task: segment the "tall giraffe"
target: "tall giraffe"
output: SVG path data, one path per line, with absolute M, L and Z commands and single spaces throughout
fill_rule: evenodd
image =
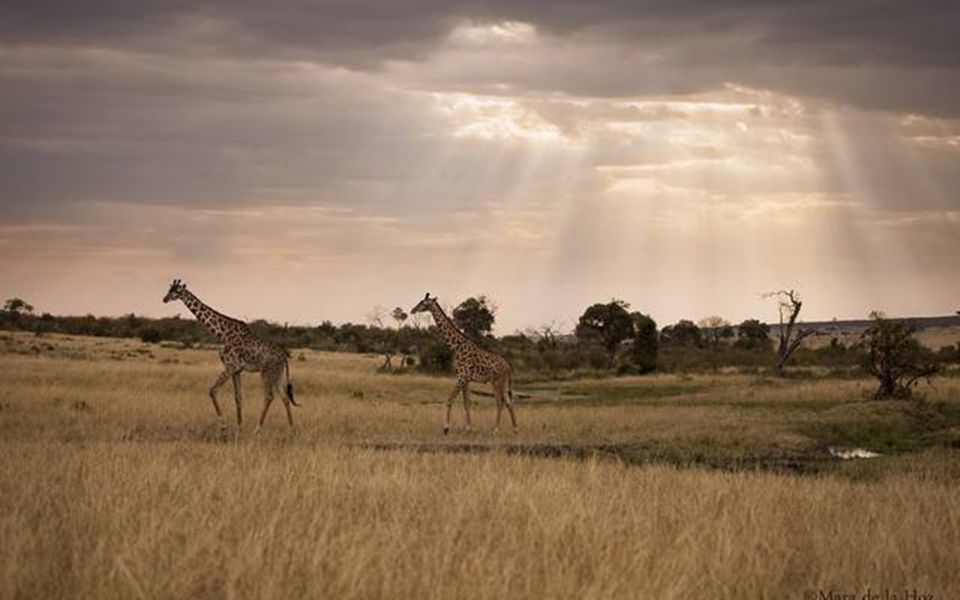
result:
M 242 425 L 242 394 L 241 375 L 243 371 L 260 372 L 264 387 L 264 402 L 257 429 L 262 426 L 274 396 L 274 391 L 279 389 L 281 376 L 285 376 L 286 385 L 281 393 L 289 424 L 294 426 L 290 405 L 299 406 L 294 400 L 293 389 L 289 374 L 288 352 L 280 346 L 255 337 L 245 322 L 222 314 L 205 304 L 177 278 L 172 283 L 163 300 L 164 304 L 176 300 L 181 300 L 203 325 L 218 338 L 222 345 L 219 356 L 225 368 L 209 391 L 221 428 L 225 429 L 226 425 L 217 398 L 218 389 L 231 377 L 233 381 L 238 426 Z
M 471 427 L 469 386 L 471 382 L 490 382 L 493 388 L 497 408 L 495 432 L 499 430 L 502 411 L 505 404 L 509 413 L 514 431 L 518 430 L 513 405 L 512 377 L 509 364 L 503 357 L 483 349 L 458 328 L 441 308 L 435 297 L 431 298 L 429 293 L 412 309 L 410 313 L 430 312 L 438 329 L 453 352 L 458 381 L 446 400 L 446 415 L 444 425 L 444 436 L 449 432 L 452 403 L 458 393 L 462 393 L 467 430 Z

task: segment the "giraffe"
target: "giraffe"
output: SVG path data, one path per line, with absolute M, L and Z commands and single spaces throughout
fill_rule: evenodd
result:
M 430 312 L 437 327 L 454 354 L 457 377 L 457 383 L 448 396 L 446 402 L 446 414 L 443 431 L 445 436 L 449 432 L 452 403 L 458 393 L 462 393 L 467 431 L 471 429 L 470 401 L 469 386 L 471 382 L 490 382 L 493 388 L 497 409 L 495 431 L 499 431 L 502 410 L 505 405 L 509 413 L 515 434 L 517 427 L 513 404 L 512 378 L 509 364 L 503 357 L 483 349 L 464 333 L 460 331 L 439 305 L 436 298 L 427 293 L 421 301 L 412 309 L 410 313 Z
M 175 279 L 163 299 L 164 303 L 180 299 L 203 325 L 218 338 L 222 345 L 219 356 L 225 368 L 208 392 L 223 431 L 226 427 L 217 396 L 218 389 L 231 377 L 233 382 L 238 428 L 242 423 L 242 394 L 241 375 L 243 371 L 260 372 L 264 387 L 264 403 L 256 430 L 261 428 L 274 397 L 274 392 L 279 389 L 281 376 L 285 376 L 286 385 L 281 394 L 289 425 L 294 426 L 290 405 L 299 406 L 293 395 L 293 388 L 289 374 L 288 353 L 282 347 L 254 336 L 246 323 L 218 312 L 202 302 L 179 279 Z

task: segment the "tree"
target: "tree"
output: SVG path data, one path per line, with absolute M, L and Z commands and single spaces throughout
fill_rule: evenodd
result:
M 802 307 L 802 302 L 797 292 L 792 289 L 788 291 L 782 290 L 765 294 L 764 297 L 776 297 L 778 301 L 779 331 L 778 330 L 779 341 L 775 370 L 777 374 L 782 375 L 787 361 L 791 355 L 802 343 L 805 338 L 815 333 L 814 330 L 796 327 L 796 321 Z
M 455 323 L 472 338 L 479 340 L 492 331 L 492 327 L 495 321 L 495 308 L 486 296 L 482 295 L 477 297 L 471 297 L 465 300 L 453 310 L 452 316 Z
M 740 323 L 737 328 L 737 340 L 735 344 L 737 347 L 749 350 L 765 349 L 769 349 L 771 342 L 769 338 L 769 326 L 755 319 L 748 319 Z
M 156 343 L 160 342 L 162 338 L 162 334 L 158 328 L 150 326 L 152 327 L 147 327 L 141 330 L 140 335 L 140 339 L 145 343 Z
M 385 311 L 384 307 L 380 304 L 376 304 L 367 315 L 366 319 L 368 323 L 379 328 L 383 328 L 384 326 L 383 320 Z
M 385 312 L 385 308 L 381 304 L 376 304 L 367 315 L 367 321 L 371 324 L 370 333 L 374 335 L 366 336 L 361 333 L 358 337 L 359 342 L 365 344 L 372 340 L 372 346 L 380 353 L 384 356 L 384 361 L 377 370 L 381 372 L 393 372 L 394 368 L 391 360 L 396 352 L 396 336 L 382 335 L 383 334 L 389 334 L 384 324 Z
M 19 298 L 12 298 L 7 300 L 4 306 L 4 311 L 11 313 L 21 314 L 28 314 L 33 313 L 34 307 L 25 301 Z
M 402 343 L 403 337 L 403 326 L 409 315 L 403 308 L 398 306 L 393 309 L 390 314 L 397 325 L 397 330 L 390 335 L 389 353 L 398 352 L 401 354 L 400 366 L 394 372 L 402 372 L 408 361 L 408 348 Z M 380 368 L 384 370 L 392 369 L 391 357 L 388 353 L 384 365 Z
M 592 339 L 599 339 L 611 357 L 615 355 L 620 343 L 624 340 L 632 338 L 635 332 L 634 321 L 628 312 L 629 304 L 621 300 L 613 299 L 605 304 L 595 304 L 589 307 L 579 319 L 575 332 L 576 337 L 582 342 L 588 342 Z
M 661 333 L 661 341 L 664 345 L 702 347 L 703 343 L 703 337 L 700 328 L 690 320 L 680 320 L 674 325 L 668 326 L 663 329 Z
M 415 313 L 409 314 L 407 324 L 411 327 L 418 330 L 427 328 L 429 325 L 429 313 L 425 312 Z
M 554 322 L 542 325 L 536 329 L 528 329 L 526 335 L 535 341 L 536 348 L 541 351 L 546 350 L 556 350 L 558 347 L 558 335 L 560 330 Z
M 1 316 L 15 325 L 19 327 L 22 316 L 32 314 L 34 307 L 22 299 L 16 297 L 8 299 L 4 305 Z
M 719 347 L 723 340 L 734 337 L 734 331 L 730 323 L 721 317 L 717 316 L 709 316 L 699 320 L 698 325 L 701 330 L 705 342 L 709 345 L 715 347 Z
M 420 354 L 420 369 L 427 372 L 440 373 L 446 373 L 452 371 L 454 359 L 453 351 L 445 343 L 434 341 L 425 346 Z
M 633 365 L 639 373 L 645 373 L 656 370 L 658 354 L 658 339 L 656 323 L 651 317 L 639 312 L 634 312 L 629 314 L 633 321 L 635 333 L 630 350 L 630 357 Z
M 886 319 L 883 314 L 876 311 L 870 314 L 874 324 L 862 335 L 866 352 L 864 367 L 868 372 L 878 379 L 879 385 L 874 394 L 874 398 L 909 398 L 912 394 L 912 389 L 918 380 L 924 379 L 928 380 L 937 373 L 938 368 L 930 359 L 930 352 L 922 346 L 912 335 L 912 331 L 903 321 Z
M 397 322 L 398 329 L 401 328 L 409 316 L 407 312 L 401 307 L 395 307 L 391 313 L 392 318 Z

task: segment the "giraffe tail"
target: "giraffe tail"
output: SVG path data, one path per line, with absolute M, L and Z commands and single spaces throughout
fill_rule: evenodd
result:
M 286 382 L 285 391 L 288 398 L 291 403 L 295 406 L 299 407 L 300 405 L 295 401 L 294 396 L 294 389 L 292 383 L 290 379 L 289 370 L 289 362 L 285 363 L 286 377 Z

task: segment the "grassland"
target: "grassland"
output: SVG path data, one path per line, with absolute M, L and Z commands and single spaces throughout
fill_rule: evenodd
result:
M 608 598 L 638 597 L 801 598 L 809 591 L 844 593 L 912 589 L 941 598 L 960 596 L 960 378 L 940 378 L 921 404 L 866 401 L 871 382 L 857 379 L 782 379 L 732 374 L 517 383 L 521 433 L 492 435 L 492 400 L 476 396 L 475 431 L 441 435 L 442 399 L 453 383 L 446 377 L 375 375 L 376 357 L 296 351 L 291 367 L 302 404 L 294 431 L 287 428 L 279 405 L 256 437 L 251 430 L 261 399 L 257 376 L 247 376 L 244 429 L 232 423 L 225 441 L 219 433 L 206 392 L 219 367 L 211 350 L 180 350 L 135 342 L 0 333 L 0 597 L 27 597 Z M 885 454 L 876 460 L 843 462 L 829 456 L 828 445 L 859 445 Z M 221 403 L 232 418 L 234 401 L 225 387 Z
M 921 344 L 935 351 L 945 346 L 955 345 L 960 342 L 960 327 L 952 326 L 944 327 L 930 327 L 916 332 L 914 336 Z M 862 341 L 862 334 L 851 332 L 833 332 L 827 331 L 807 338 L 803 347 L 816 348 L 829 345 L 832 339 L 836 339 L 845 346 L 850 346 Z

